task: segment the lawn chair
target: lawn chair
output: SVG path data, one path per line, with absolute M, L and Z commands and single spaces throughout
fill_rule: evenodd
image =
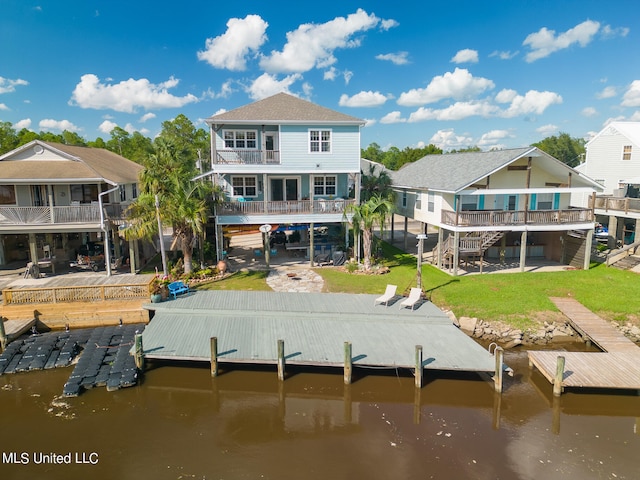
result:
M 400 309 L 409 307 L 413 310 L 416 304 L 421 298 L 422 294 L 422 290 L 419 288 L 411 288 L 409 296 L 404 300 L 400 304 Z
M 374 304 L 375 305 L 379 303 L 382 303 L 388 306 L 388 302 L 395 297 L 396 293 L 397 287 L 396 285 L 387 284 L 386 289 L 383 295 L 375 299 Z

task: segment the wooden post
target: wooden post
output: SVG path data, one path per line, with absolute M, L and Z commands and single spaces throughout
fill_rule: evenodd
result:
M 421 422 L 421 393 L 422 391 L 419 387 L 414 390 L 414 410 L 413 421 L 415 425 L 419 425 Z
M 144 354 L 143 347 L 142 334 L 135 334 L 135 363 L 137 368 L 142 371 L 144 368 Z
M 211 370 L 211 377 L 218 377 L 218 362 L 217 358 L 218 354 L 217 337 L 210 337 L 210 348 Z
M 560 434 L 560 427 L 561 413 L 560 404 L 561 400 L 559 396 L 554 396 L 552 402 L 552 432 L 555 436 Z
M 524 272 L 525 270 L 526 263 L 527 241 L 527 232 L 526 230 L 521 233 L 520 257 L 520 272 Z
M 416 388 L 422 388 L 423 380 L 423 347 L 420 345 L 415 345 L 415 384 Z
M 0 343 L 1 351 L 4 352 L 8 343 L 4 324 L 4 318 L 0 316 Z
M 502 398 L 500 393 L 494 392 L 493 414 L 493 418 L 492 427 L 495 430 L 499 430 L 501 423 L 501 402 Z
M 439 227 L 438 232 L 437 256 L 437 266 L 439 269 L 442 268 L 443 240 L 444 242 L 444 229 L 441 227 Z
M 352 381 L 352 343 L 345 341 L 344 344 L 344 385 L 350 385 Z
M 284 340 L 279 339 L 277 345 L 277 350 L 278 378 L 280 381 L 284 381 L 285 369 L 284 346 Z
M 565 356 L 557 356 L 557 367 L 553 385 L 553 396 L 559 397 L 562 393 L 562 388 L 563 390 L 562 384 L 564 372 L 565 364 Z
M 502 394 L 503 378 L 503 357 L 504 353 L 503 348 L 498 346 L 495 350 L 494 354 L 495 358 L 495 364 L 494 381 L 495 391 Z

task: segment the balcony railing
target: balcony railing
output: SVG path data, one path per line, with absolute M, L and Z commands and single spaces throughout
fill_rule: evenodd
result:
M 590 223 L 594 221 L 592 211 L 588 209 L 575 208 L 575 209 L 556 210 L 508 211 L 496 210 L 468 211 L 456 212 L 443 209 L 441 218 L 443 224 L 454 226 L 470 226 L 474 227 L 487 226 L 497 226 L 538 225 L 547 225 L 570 224 Z
M 99 203 L 87 204 L 64 206 L 46 206 L 32 207 L 0 206 L 0 226 L 17 225 L 25 225 L 76 224 L 99 223 L 101 219 L 99 208 Z M 124 206 L 117 204 L 105 205 L 106 218 L 115 220 L 122 219 Z
M 245 165 L 276 165 L 280 164 L 280 152 L 272 150 L 218 150 L 215 163 L 218 164 Z
M 595 203 L 595 208 L 599 210 L 605 210 L 622 211 L 626 213 L 631 212 L 640 212 L 640 199 L 636 198 L 603 196 L 596 196 Z
M 348 205 L 354 204 L 356 200 L 333 199 L 322 200 L 278 201 L 240 201 L 226 202 L 216 207 L 217 215 L 257 215 L 280 214 L 330 214 L 343 213 Z

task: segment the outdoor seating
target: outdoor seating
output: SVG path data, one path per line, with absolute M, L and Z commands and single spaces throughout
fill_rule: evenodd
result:
M 183 293 L 187 293 L 190 291 L 188 286 L 181 281 L 175 281 L 168 284 L 169 295 L 170 294 L 174 299 L 178 297 L 176 296 Z
M 404 300 L 400 304 L 400 308 L 409 308 L 409 307 L 413 310 L 418 301 L 421 299 L 422 293 L 422 289 L 413 287 L 415 288 L 411 288 L 409 296 Z
M 388 302 L 393 299 L 396 295 L 397 286 L 395 285 L 387 284 L 384 294 L 379 297 L 375 299 L 374 304 L 375 305 L 379 303 L 384 304 L 388 307 Z

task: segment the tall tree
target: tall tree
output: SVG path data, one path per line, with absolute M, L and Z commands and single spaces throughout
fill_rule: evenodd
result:
M 374 196 L 367 201 L 358 205 L 353 204 L 349 205 L 345 211 L 345 216 L 349 213 L 353 214 L 351 222 L 354 229 L 354 237 L 361 234 L 363 239 L 364 262 L 364 268 L 367 272 L 371 270 L 371 257 L 373 238 L 373 230 L 375 225 L 379 225 L 382 232 L 385 221 L 388 215 L 392 214 L 394 210 L 394 205 L 390 200 L 378 196 Z
M 572 138 L 568 133 L 561 133 L 557 136 L 548 137 L 539 142 L 531 144 L 535 146 L 571 167 L 579 165 L 585 153 L 585 143 L 584 139 L 578 138 Z
M 379 196 L 391 200 L 393 196 L 392 181 L 388 173 L 382 168 L 372 163 L 369 167 L 366 172 L 362 171 L 361 184 L 361 201 L 365 202 L 374 196 Z

